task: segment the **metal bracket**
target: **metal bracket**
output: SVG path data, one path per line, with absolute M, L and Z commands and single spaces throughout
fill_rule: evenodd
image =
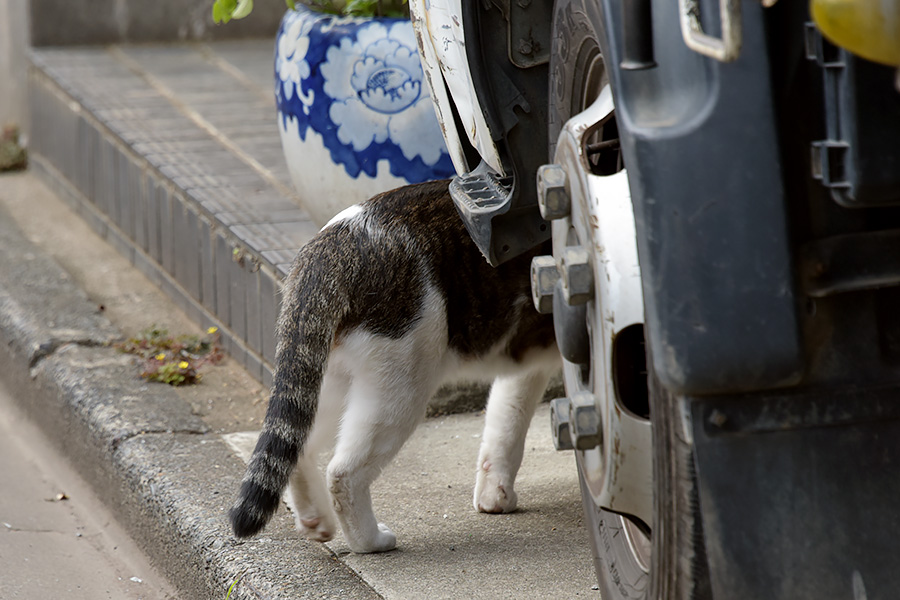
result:
M 528 68 L 548 62 L 550 57 L 551 29 L 548 25 L 550 15 L 552 14 L 553 0 L 493 0 L 493 5 L 499 9 L 507 23 L 508 59 L 519 68 Z
M 683 37 L 686 44 L 689 48 L 701 54 L 723 62 L 731 62 L 738 57 L 742 45 L 741 4 L 740 0 L 719 0 L 722 37 L 718 38 L 704 32 L 700 20 L 700 0 L 679 0 L 680 23 Z
M 900 202 L 900 176 L 896 167 L 900 151 L 900 145 L 896 133 L 900 127 L 900 98 L 894 92 L 894 73 L 892 68 L 864 60 L 833 44 L 822 35 L 813 23 L 806 23 L 804 36 L 806 58 L 815 62 L 821 68 L 824 86 L 825 138 L 812 142 L 811 153 L 812 176 L 829 189 L 834 202 L 846 207 L 897 206 Z

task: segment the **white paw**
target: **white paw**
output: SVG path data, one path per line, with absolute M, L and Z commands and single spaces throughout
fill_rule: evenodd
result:
M 396 536 L 387 525 L 379 522 L 377 532 L 366 540 L 358 540 L 354 541 L 348 540 L 348 544 L 353 552 L 358 553 L 369 553 L 390 551 L 396 548 Z
M 308 538 L 323 543 L 331 540 L 334 536 L 336 528 L 330 519 L 318 517 L 304 518 L 297 516 L 295 519 L 296 528 Z
M 477 511 L 487 513 L 506 513 L 513 512 L 517 505 L 517 495 L 513 488 L 512 482 L 505 482 L 492 467 L 490 461 L 484 461 L 480 465 L 477 473 L 473 504 Z

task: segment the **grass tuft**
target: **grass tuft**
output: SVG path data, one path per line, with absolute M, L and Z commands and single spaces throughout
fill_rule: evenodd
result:
M 218 364 L 225 356 L 220 344 L 220 335 L 217 328 L 213 327 L 208 329 L 205 336 L 187 335 L 171 336 L 165 328 L 152 326 L 116 346 L 119 351 L 137 356 L 142 361 L 143 367 L 141 377 L 147 380 L 178 386 L 199 383 L 202 377 L 199 369 L 207 364 Z

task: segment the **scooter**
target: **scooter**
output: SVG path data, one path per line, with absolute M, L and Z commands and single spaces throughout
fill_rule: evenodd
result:
M 896 0 L 779 0 L 483 0 L 409 0 L 425 72 L 457 174 L 450 189 L 461 217 L 487 260 L 496 265 L 552 236 L 554 252 L 531 263 L 535 309 L 553 313 L 568 394 L 551 405 L 554 444 L 574 453 L 602 599 L 763 600 L 896 598 L 900 585 L 900 280 L 900 3 Z

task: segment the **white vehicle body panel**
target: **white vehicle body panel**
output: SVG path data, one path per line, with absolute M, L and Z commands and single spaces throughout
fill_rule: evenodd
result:
M 468 165 L 462 149 L 460 136 L 453 118 L 452 105 L 456 107 L 465 135 L 486 163 L 500 175 L 504 174 L 498 150 L 492 138 L 476 93 L 466 54 L 466 44 L 461 20 L 462 10 L 462 0 L 410 0 L 410 9 L 425 73 L 430 83 L 437 116 L 445 135 L 445 139 L 457 172 L 464 175 L 478 165 Z

